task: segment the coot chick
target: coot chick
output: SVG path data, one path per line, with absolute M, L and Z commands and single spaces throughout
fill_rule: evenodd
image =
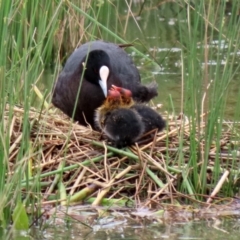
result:
M 123 108 L 118 108 L 120 109 L 115 109 L 107 114 L 104 124 L 104 128 L 103 130 L 104 132 L 107 136 L 109 140 L 111 140 L 113 145 L 118 148 L 122 148 L 133 144 L 140 138 L 144 131 L 144 125 L 142 121 L 141 116 L 135 111 L 131 109 Z
M 124 107 L 129 108 L 135 104 L 135 102 L 133 100 L 132 96 L 132 92 L 128 89 L 127 89 L 113 85 L 112 84 L 112 88 L 110 88 L 114 91 L 116 91 L 120 94 L 121 98 L 121 107 Z
M 166 125 L 165 121 L 160 114 L 151 108 L 145 105 L 141 104 L 135 104 L 130 108 L 136 111 L 141 117 L 144 124 L 144 133 L 146 133 L 154 129 L 157 129 L 158 132 L 162 131 L 165 127 Z
M 121 94 L 122 104 L 126 107 L 128 107 L 133 110 L 137 111 L 137 112 L 141 117 L 144 124 L 144 133 L 146 133 L 156 128 L 159 132 L 160 131 L 164 129 L 166 125 L 165 121 L 160 114 L 151 108 L 147 106 L 140 103 L 135 103 L 132 99 L 131 91 L 130 90 L 115 86 L 112 86 L 113 89 L 117 91 Z
M 96 109 L 95 117 L 95 121 L 96 125 L 95 128 L 99 130 L 101 130 L 104 128 L 104 124 L 107 114 L 113 110 L 119 108 L 121 105 L 121 96 L 119 92 L 112 89 L 108 91 L 108 93 L 107 97 L 104 102 L 100 107 Z
M 120 148 L 131 145 L 136 141 L 137 141 L 144 131 L 144 126 L 140 116 L 136 111 L 129 108 L 125 108 L 121 106 L 121 100 L 119 92 L 113 90 L 109 90 L 107 98 L 104 102 L 102 106 L 99 107 L 96 111 L 96 123 L 97 125 L 112 143 L 115 147 Z
M 53 90 L 52 103 L 66 114 L 81 124 L 85 125 L 89 124 L 93 127 L 94 123 L 94 112 L 103 102 L 107 94 L 107 90 L 111 87 L 112 84 L 129 89 L 132 92 L 134 101 L 146 102 L 157 95 L 157 84 L 153 83 L 146 86 L 141 85 L 140 80 L 140 76 L 138 71 L 132 60 L 125 51 L 115 44 L 102 41 L 93 41 L 82 45 L 71 54 L 57 80 Z M 74 115 L 75 102 L 76 104 L 75 114 Z M 78 89 L 80 88 L 79 96 L 78 93 Z

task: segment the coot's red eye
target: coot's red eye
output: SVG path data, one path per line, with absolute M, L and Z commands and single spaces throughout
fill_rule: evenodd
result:
M 98 72 L 96 68 L 94 68 L 93 70 L 97 75 Z

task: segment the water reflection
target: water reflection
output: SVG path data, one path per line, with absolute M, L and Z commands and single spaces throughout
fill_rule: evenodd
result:
M 74 239 L 97 240 L 107 240 L 124 239 L 132 240 L 169 239 L 175 240 L 180 239 L 199 239 L 224 240 L 228 239 L 235 240 L 239 240 L 240 230 L 240 219 L 212 219 L 207 221 L 196 221 L 177 223 L 163 223 L 146 221 L 139 224 L 124 224 L 107 228 L 93 229 L 89 229 L 78 223 L 68 223 L 68 226 L 58 226 L 54 225 L 47 228 L 39 234 L 34 233 L 34 239 L 46 239 L 51 240 L 60 239 Z

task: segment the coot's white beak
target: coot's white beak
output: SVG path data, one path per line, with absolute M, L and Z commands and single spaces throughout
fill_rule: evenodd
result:
M 109 68 L 106 66 L 102 66 L 99 71 L 100 78 L 99 83 L 102 89 L 105 96 L 106 98 L 107 96 L 107 81 L 109 74 Z

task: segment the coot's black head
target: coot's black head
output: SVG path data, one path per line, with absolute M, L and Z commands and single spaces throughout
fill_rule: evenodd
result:
M 107 95 L 107 80 L 109 76 L 110 70 L 110 59 L 108 55 L 105 51 L 101 50 L 94 50 L 89 52 L 83 60 L 85 68 L 84 76 L 85 80 L 86 80 L 101 87 L 106 98 Z

